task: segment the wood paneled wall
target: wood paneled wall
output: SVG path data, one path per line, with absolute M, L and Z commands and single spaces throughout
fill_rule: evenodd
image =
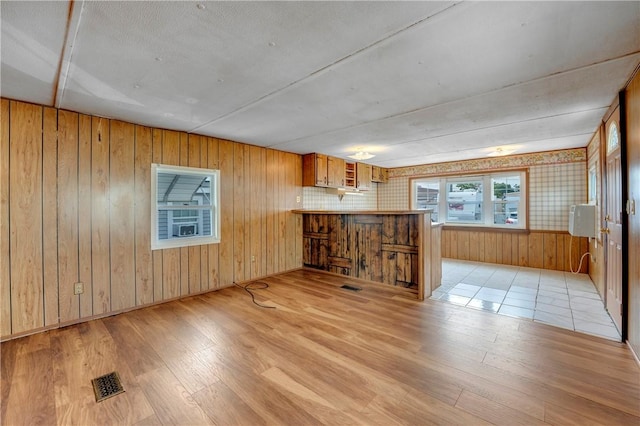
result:
M 628 260 L 627 339 L 636 356 L 640 360 L 640 261 L 640 203 L 640 71 L 635 76 L 625 91 L 625 116 L 628 180 L 628 192 L 625 197 L 635 202 L 635 212 L 628 215 Z
M 302 266 L 302 217 L 289 212 L 299 206 L 295 199 L 303 193 L 301 156 L 182 132 L 157 129 L 30 104 L 2 99 L 0 151 L 0 336 L 4 340 L 10 337 L 224 287 Z M 221 170 L 221 242 L 216 244 L 150 251 L 150 190 L 152 162 L 217 169 Z M 84 294 L 73 295 L 75 282 L 84 282 Z
M 442 235 L 442 256 L 446 258 L 494 263 L 499 264 L 540 268 L 563 271 L 577 270 L 581 256 L 588 251 L 588 238 L 572 237 L 567 232 L 559 231 L 521 233 L 505 232 L 489 230 L 472 230 L 454 229 L 444 227 Z M 580 270 L 583 274 L 587 272 L 589 261 L 585 259 Z

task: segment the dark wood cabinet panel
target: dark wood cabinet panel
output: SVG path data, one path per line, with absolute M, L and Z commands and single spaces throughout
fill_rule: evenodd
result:
M 431 257 L 431 246 L 436 245 L 439 253 L 439 241 L 431 241 L 432 233 L 428 215 L 422 214 L 340 214 L 305 213 L 303 217 L 304 265 L 310 267 L 362 279 L 408 288 L 417 293 L 419 299 L 425 290 L 430 295 L 432 275 L 431 270 L 438 271 L 440 266 L 431 267 L 432 262 L 440 263 L 440 258 Z

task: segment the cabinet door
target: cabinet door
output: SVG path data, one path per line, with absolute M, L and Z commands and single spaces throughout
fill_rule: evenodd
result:
M 327 187 L 327 155 L 312 153 L 303 156 L 303 186 L 314 186 Z
M 379 182 L 380 180 L 380 167 L 376 166 L 372 166 L 372 182 Z
M 315 163 L 316 186 L 328 186 L 328 157 L 323 154 L 316 154 Z
M 372 182 L 384 183 L 388 181 L 387 173 L 387 169 L 384 169 L 378 166 L 372 166 Z
M 345 164 L 344 160 L 339 158 L 333 157 L 327 157 L 328 169 L 327 186 L 332 187 L 337 187 L 344 186 L 345 174 Z
M 371 185 L 372 177 L 372 169 L 371 165 L 366 164 L 362 163 L 357 163 L 357 181 L 356 188 L 362 190 L 366 190 L 370 189 Z

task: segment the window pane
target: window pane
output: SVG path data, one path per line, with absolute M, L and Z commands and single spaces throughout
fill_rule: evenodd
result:
M 431 217 L 433 221 L 438 221 L 438 209 L 440 197 L 439 182 L 418 182 L 416 185 L 416 209 L 434 209 Z
M 154 231 L 151 236 L 151 246 L 153 250 L 165 248 L 182 247 L 195 245 L 216 243 L 220 241 L 219 222 L 219 171 L 214 170 L 156 164 L 152 164 L 152 198 L 157 205 L 152 211 L 152 224 Z
M 157 214 L 158 228 L 158 239 L 162 240 L 179 237 L 204 236 L 212 236 L 212 216 L 210 207 L 201 207 L 191 210 L 175 210 L 159 209 Z
M 483 202 L 482 199 L 482 180 L 474 180 L 451 182 L 447 182 L 447 222 L 483 222 L 482 209 Z
M 493 224 L 499 224 L 518 225 L 518 210 L 520 202 L 520 174 L 508 176 L 496 176 L 492 178 Z
M 158 205 L 211 205 L 211 195 L 210 197 L 211 186 L 210 177 L 204 177 L 200 175 L 169 173 L 165 172 L 159 172 L 157 178 L 157 201 Z

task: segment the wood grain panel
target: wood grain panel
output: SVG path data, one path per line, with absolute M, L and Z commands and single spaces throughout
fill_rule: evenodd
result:
M 245 160 L 245 149 L 243 145 L 235 144 L 233 148 L 233 160 L 234 164 L 233 173 L 233 246 L 233 280 L 237 283 L 249 278 L 246 274 L 246 241 L 247 231 L 245 228 L 245 217 L 246 193 L 245 185 L 246 181 Z
M 454 230 L 453 230 L 449 232 L 448 233 L 448 242 L 449 246 L 447 248 L 447 257 L 455 259 L 459 259 L 458 250 L 458 231 Z
M 248 206 L 247 211 L 249 215 L 248 221 L 249 231 L 250 274 L 248 278 L 253 279 L 264 275 L 263 263 L 266 267 L 266 261 L 264 253 L 261 250 L 265 243 L 262 238 L 263 233 L 262 220 L 264 216 L 263 210 L 265 202 L 264 198 L 264 181 L 263 177 L 265 172 L 263 161 L 264 149 L 252 145 L 249 149 L 249 159 L 248 180 L 250 196 L 248 199 Z
M 163 300 L 171 299 L 181 295 L 181 249 L 176 248 L 162 250 L 163 290 Z M 162 164 L 173 165 L 180 165 L 180 133 L 173 131 L 163 131 L 162 140 Z
M 200 246 L 191 246 L 184 250 L 188 250 L 188 294 L 200 293 L 201 289 L 201 275 L 202 271 L 201 266 L 204 263 L 208 263 L 208 256 L 203 259 Z M 199 168 L 201 167 L 201 138 L 199 135 L 187 134 L 188 152 L 188 166 Z
M 9 197 L 10 209 L 9 226 L 10 234 L 11 320 L 12 332 L 17 333 L 44 326 L 43 298 L 42 239 L 42 125 L 43 112 L 42 108 L 34 105 L 12 102 L 10 117 Z
M 234 154 L 234 143 L 227 141 L 220 141 L 219 146 L 220 184 L 221 216 L 221 241 L 219 245 L 219 257 L 220 287 L 225 287 L 233 284 L 234 278 Z
M 442 229 L 441 248 L 442 253 L 449 253 L 448 258 L 463 260 L 468 260 L 518 266 L 526 266 L 553 270 L 570 271 L 569 252 L 571 248 L 573 268 L 577 269 L 580 256 L 588 250 L 588 244 L 584 238 L 575 238 L 570 248 L 571 236 L 565 231 L 555 231 L 533 232 L 527 234 L 485 230 L 479 232 L 473 229 L 467 230 L 456 228 L 456 229 Z M 465 257 L 463 241 L 469 240 L 469 257 Z M 581 270 L 583 274 L 589 270 L 586 260 Z
M 298 246 L 297 239 L 300 237 L 296 234 L 297 224 L 297 215 L 290 212 L 295 208 L 296 184 L 296 173 L 294 171 L 297 165 L 295 154 L 285 153 L 286 160 L 285 164 L 286 176 L 286 187 L 285 191 L 286 195 L 285 203 L 286 229 L 285 233 L 286 237 L 286 259 L 285 270 L 290 270 L 300 266 L 296 264 L 296 255 L 295 251 Z
M 209 272 L 210 269 L 209 264 L 209 249 L 210 245 L 201 245 L 200 248 L 200 291 L 204 291 L 210 289 Z M 200 136 L 200 167 L 206 169 L 210 168 L 208 165 L 208 159 L 209 147 L 208 138 L 204 136 Z
M 557 249 L 557 238 L 556 234 L 546 233 L 543 236 L 543 268 L 548 269 L 554 270 L 558 269 L 557 267 L 558 255 L 556 251 Z
M 93 315 L 99 315 L 111 311 L 111 281 L 110 246 L 110 174 L 109 170 L 110 158 L 110 123 L 107 119 L 92 117 L 92 124 L 91 194 L 92 242 L 92 283 Z
M 258 211 L 257 210 L 258 216 L 254 219 L 260 226 L 260 245 L 255 249 L 260 262 L 258 275 L 254 276 L 253 278 L 261 277 L 266 275 L 267 263 L 266 250 L 265 250 L 268 244 L 267 235 L 266 223 L 265 219 L 267 214 L 267 200 L 269 197 L 267 193 L 266 175 L 267 171 L 266 162 L 266 150 L 262 148 L 259 151 L 260 174 L 258 177 L 258 184 L 260 196 L 260 203 Z M 301 227 L 299 231 L 296 235 L 301 236 L 302 232 Z M 290 168 L 289 173 L 293 172 Z
M 271 149 L 267 149 L 265 154 L 266 160 L 266 177 L 265 175 L 266 186 L 265 191 L 267 195 L 266 200 L 265 220 L 266 240 L 266 244 L 264 248 L 264 256 L 266 260 L 266 274 L 271 276 L 277 269 L 277 261 L 278 245 L 279 240 L 276 236 L 277 212 L 277 198 L 273 194 L 277 194 L 276 187 L 278 172 L 277 162 L 275 160 L 277 157 L 277 152 Z M 300 251 L 304 250 L 304 246 Z
M 529 260 L 529 239 L 528 235 L 518 235 L 518 251 L 519 255 L 518 264 L 520 266 L 531 266 Z
M 208 248 L 208 258 L 209 256 L 207 280 L 209 290 L 210 289 L 215 289 L 220 288 L 219 263 L 219 244 L 210 244 Z M 208 158 L 208 167 L 211 169 L 219 169 L 219 141 L 214 138 L 207 138 Z M 221 197 L 219 202 L 222 202 Z
M 302 199 L 303 195 L 302 184 L 302 160 L 301 156 L 293 155 L 294 160 L 295 182 L 294 188 L 295 193 L 294 207 L 298 208 L 302 207 Z M 302 237 L 301 239 L 302 231 L 302 217 L 299 215 L 293 215 L 296 222 L 295 236 L 296 234 L 296 248 L 294 252 L 296 253 L 295 264 L 296 268 L 302 266 Z M 289 170 L 290 174 L 293 171 Z
M 110 216 L 111 286 L 112 296 L 111 301 L 113 310 L 120 310 L 135 306 L 136 292 L 134 224 L 135 224 L 134 203 L 135 199 L 134 172 L 134 125 L 116 120 L 111 120 L 110 159 Z
M 91 116 L 80 113 L 78 131 L 78 251 L 79 255 L 78 264 L 78 280 L 84 284 L 84 292 L 79 296 L 80 318 L 93 316 L 92 279 L 92 258 L 91 251 L 92 245 L 91 236 L 92 232 L 91 213 L 91 175 L 92 143 Z
M 243 232 L 244 242 L 243 246 L 244 250 L 244 279 L 247 280 L 251 279 L 251 261 L 252 257 L 251 246 L 251 200 L 245 195 L 243 226 Z M 250 151 L 251 147 L 248 145 L 238 145 L 243 147 L 243 174 L 244 194 L 251 194 L 251 162 Z
M 278 258 L 278 270 L 282 271 L 286 270 L 286 246 L 287 242 L 286 227 L 286 203 L 287 199 L 286 184 L 286 167 L 281 167 L 277 170 L 279 171 L 278 182 L 278 217 L 277 230 L 280 243 L 278 247 L 277 260 Z M 282 165 L 286 164 L 286 153 L 282 152 L 278 152 L 278 162 Z
M 57 194 L 57 134 L 58 122 L 56 109 L 44 107 L 43 134 L 43 198 L 42 202 L 44 215 L 42 224 L 43 230 L 43 265 L 45 326 L 51 326 L 59 323 L 58 259 L 58 232 L 57 205 L 58 201 Z
M 151 212 L 151 172 L 150 165 L 152 161 L 152 147 L 153 141 L 151 128 L 140 126 L 135 126 L 134 182 L 135 200 L 134 208 L 135 222 L 134 228 L 135 248 L 135 267 L 136 305 L 144 305 L 154 302 L 154 289 L 153 258 L 150 245 L 151 237 L 151 226 L 150 222 Z
M 0 108 L 0 218 L 0 337 L 9 336 L 11 333 L 11 315 L 12 317 L 11 296 L 10 259 L 10 243 L 9 195 L 10 189 L 9 183 L 10 179 L 9 161 L 10 153 L 10 110 L 9 101 L 5 99 L 1 99 Z
M 474 261 L 478 261 L 480 257 L 479 240 L 479 234 L 481 233 L 475 232 L 469 232 L 469 252 L 468 259 Z
M 153 270 L 153 300 L 157 302 L 163 300 L 163 250 L 152 250 Z M 152 162 L 155 164 L 162 164 L 163 162 L 162 158 L 163 152 L 163 138 L 164 134 L 162 130 L 158 129 L 152 129 Z M 150 232 L 154 232 L 154 230 L 150 230 Z
M 560 234 L 556 236 L 556 256 L 557 254 L 556 265 L 558 270 L 567 270 L 568 266 L 568 249 L 564 248 L 567 246 L 567 240 L 568 236 Z
M 78 319 L 80 315 L 79 296 L 74 295 L 74 285 L 79 279 L 78 273 L 79 265 L 78 209 L 78 131 L 79 119 L 77 113 L 60 110 L 58 116 L 58 260 L 60 305 L 60 322 L 66 322 Z
M 180 272 L 180 295 L 183 296 L 190 294 L 189 287 L 189 282 L 191 277 L 190 272 L 190 265 L 189 261 L 190 247 L 179 247 L 180 255 L 180 263 L 181 267 Z M 189 142 L 188 135 L 184 132 L 179 132 L 180 147 L 179 150 L 179 166 L 189 166 Z
M 3 263 L 0 293 L 2 306 L 0 335 L 3 340 L 47 326 L 70 322 L 175 298 L 188 294 L 233 285 L 235 266 L 241 267 L 246 280 L 298 267 L 302 264 L 302 218 L 289 211 L 298 206 L 296 198 L 301 195 L 302 158 L 298 155 L 173 131 L 157 129 L 54 109 L 40 107 L 13 101 L 15 115 L 11 101 L 3 100 L 2 121 L 1 164 L 6 166 L 0 172 L 0 224 L 9 237 L 0 241 L 0 259 Z M 221 166 L 221 243 L 203 246 L 182 249 L 150 250 L 150 163 L 178 165 L 186 163 L 213 168 Z M 36 180 L 40 192 L 32 202 L 41 210 L 31 209 L 29 232 L 40 235 L 37 260 L 15 256 L 11 237 L 15 235 L 9 212 L 21 212 L 18 198 L 11 199 L 13 180 L 32 184 Z M 23 142 L 25 129 L 30 129 L 37 141 L 39 159 L 24 166 L 27 150 L 11 148 L 13 139 Z M 27 268 L 39 277 L 37 291 L 21 278 Z M 10 323 L 18 312 L 33 323 L 16 328 Z M 27 295 L 38 300 L 28 301 L 38 313 L 26 312 L 20 299 Z M 72 294 L 76 282 L 84 283 L 85 293 L 79 296 Z M 36 121 L 23 112 L 34 109 L 40 111 Z M 33 166 L 39 174 L 25 173 Z M 30 260 L 42 269 L 31 268 Z M 236 183 L 234 172 L 242 174 Z M 346 242 L 347 251 L 354 242 Z M 10 155 L 19 155 L 11 162 Z
M 457 242 L 458 244 L 458 256 L 463 259 L 468 260 L 470 257 L 470 239 L 471 233 L 463 233 L 465 234 L 460 234 Z

